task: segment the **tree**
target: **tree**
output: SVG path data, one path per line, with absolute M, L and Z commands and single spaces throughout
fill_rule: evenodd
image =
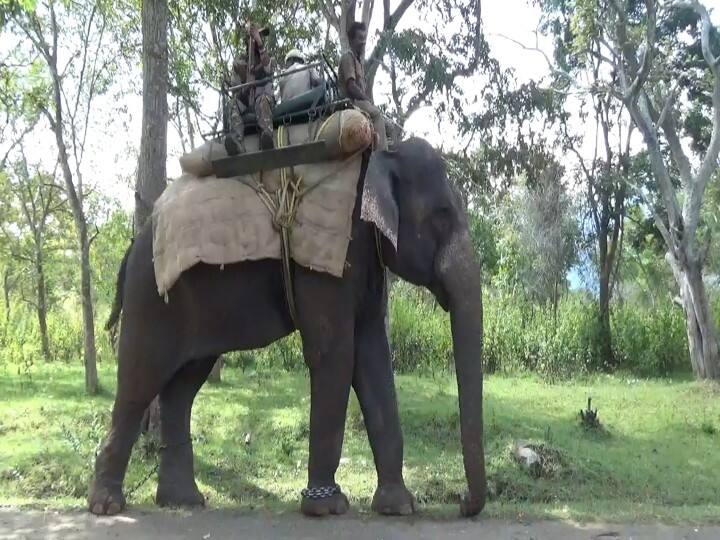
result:
M 152 211 L 153 205 L 166 186 L 167 133 L 168 111 L 167 97 L 168 81 L 168 54 L 167 37 L 168 15 L 167 0 L 142 0 L 142 27 L 143 107 L 142 130 L 136 187 L 135 228 L 136 234 L 143 228 Z
M 536 184 L 525 188 L 521 203 L 521 211 L 515 219 L 525 260 L 531 262 L 523 269 L 525 288 L 535 302 L 545 305 L 549 304 L 552 310 L 555 322 L 557 322 L 557 309 L 561 294 L 567 290 L 567 273 L 574 262 L 576 257 L 577 224 L 571 203 L 562 183 L 562 169 L 558 163 L 552 163 L 544 170 Z
M 9 245 L 9 253 L 12 258 L 22 264 L 32 277 L 34 294 L 28 295 L 23 294 L 23 299 L 33 307 L 37 316 L 40 334 L 42 354 L 46 361 L 52 360 L 50 341 L 47 322 L 49 306 L 47 279 L 47 269 L 51 240 L 58 235 L 58 229 L 52 230 L 53 222 L 57 228 L 58 223 L 56 216 L 65 205 L 65 201 L 60 197 L 60 188 L 55 184 L 53 176 L 40 171 L 30 172 L 26 158 L 23 152 L 21 158 L 14 164 L 9 174 L 0 173 L 0 209 L 4 218 L 0 228 Z M 6 287 L 6 305 L 9 313 L 9 292 Z
M 142 0 L 142 31 L 143 107 L 142 130 L 135 197 L 136 201 L 134 227 L 136 235 L 144 227 L 152 212 L 153 205 L 165 188 L 167 183 L 166 172 L 168 107 L 167 102 L 168 76 L 168 46 L 167 41 L 168 11 L 167 0 Z M 159 400 L 155 397 L 148 410 L 146 416 L 148 431 L 159 432 L 160 419 Z
M 472 75 L 481 67 L 487 71 L 495 67 L 489 60 L 489 48 L 482 35 L 481 0 L 449 0 L 435 5 L 430 18 L 424 16 L 424 26 L 398 31 L 399 24 L 412 6 L 419 15 L 429 6 L 422 0 L 401 0 L 393 10 L 390 0 L 383 0 L 382 21 L 377 23 L 377 39 L 364 64 L 369 95 L 373 99 L 376 77 L 381 66 L 391 78 L 391 94 L 393 109 L 388 109 L 401 128 L 409 117 L 421 107 L 429 104 L 436 94 L 445 93 L 447 97 L 438 104 L 438 112 L 455 113 L 447 110 L 445 103 L 449 101 L 456 110 L 461 106 L 462 91 L 456 83 L 457 79 Z M 321 0 L 320 5 L 328 25 L 337 33 L 341 50 L 349 50 L 347 29 L 354 20 L 362 21 L 368 28 L 373 28 L 374 0 L 354 0 Z M 461 23 L 460 31 L 447 32 L 448 25 Z
M 111 79 L 112 61 L 105 49 L 107 11 L 108 6 L 99 1 L 84 3 L 60 3 L 50 0 L 36 3 L 27 1 L 7 0 L 0 8 L 0 22 L 9 22 L 12 31 L 27 38 L 33 54 L 37 56 L 42 70 L 40 75 L 47 83 L 46 91 L 32 95 L 33 104 L 47 123 L 54 137 L 64 184 L 65 196 L 72 211 L 80 256 L 81 296 L 84 340 L 83 357 L 85 368 L 85 385 L 88 393 L 95 394 L 99 389 L 96 364 L 96 352 L 90 260 L 90 250 L 94 238 L 91 234 L 85 206 L 88 187 L 83 176 L 82 165 L 94 98 L 107 88 Z
M 594 260 L 598 281 L 598 304 L 599 338 L 601 359 L 605 366 L 615 365 L 610 320 L 612 295 L 621 253 L 631 159 L 629 148 L 634 125 L 625 118 L 623 107 L 609 93 L 592 91 L 576 98 L 580 101 L 580 111 L 575 120 L 583 129 L 577 134 L 573 134 L 567 117 L 562 120 L 563 144 L 577 159 L 577 174 L 585 196 L 594 243 Z M 556 46 L 556 57 L 561 65 L 566 66 L 575 77 L 588 81 L 590 88 L 600 87 L 606 83 L 607 74 L 602 73 L 602 61 L 599 57 L 603 46 L 601 40 L 596 37 L 588 45 L 597 55 L 572 55 L 574 34 L 567 31 L 571 20 L 568 14 L 562 13 L 552 21 L 558 24 L 545 23 L 546 28 L 552 28 Z M 595 125 L 595 131 L 593 155 L 589 160 L 584 157 L 581 150 L 589 116 Z M 589 100 L 592 112 L 588 113 L 584 108 Z M 564 86 L 563 73 L 557 83 Z
M 607 93 L 624 105 L 641 135 L 648 154 L 652 177 L 638 188 L 665 243 L 665 258 L 672 270 L 679 289 L 686 318 L 686 327 L 693 370 L 697 378 L 720 378 L 720 362 L 716 327 L 702 275 L 710 244 L 700 219 L 706 188 L 717 172 L 720 147 L 720 66 L 714 50 L 720 50 L 717 31 L 711 23 L 707 9 L 696 0 L 674 2 L 610 0 L 595 3 L 578 1 L 573 23 L 574 30 L 579 36 L 577 49 L 600 58 L 605 68 L 615 76 L 598 91 Z M 705 135 L 693 118 L 698 102 L 705 104 L 710 112 Z M 683 134 L 693 139 L 690 155 L 680 139 Z M 604 49 L 595 52 L 587 46 L 595 39 L 601 40 Z

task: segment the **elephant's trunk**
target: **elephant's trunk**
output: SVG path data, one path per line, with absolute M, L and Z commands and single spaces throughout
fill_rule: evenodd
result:
M 464 466 L 469 492 L 461 501 L 461 512 L 463 516 L 474 516 L 484 508 L 486 496 L 486 482 L 483 439 L 482 399 L 483 395 L 482 352 L 482 331 L 483 327 L 480 267 L 475 260 L 470 240 L 466 231 L 455 236 L 438 258 L 438 272 L 448 297 L 459 400 L 461 437 Z

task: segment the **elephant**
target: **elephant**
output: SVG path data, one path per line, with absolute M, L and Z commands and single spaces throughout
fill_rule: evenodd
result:
M 403 442 L 385 320 L 387 307 L 386 268 L 405 280 L 428 289 L 450 316 L 460 416 L 461 447 L 468 490 L 459 502 L 462 516 L 474 516 L 484 508 L 486 496 L 482 411 L 482 305 L 480 269 L 470 239 L 467 218 L 462 200 L 447 178 L 442 156 L 424 139 L 412 138 L 398 143 L 392 151 L 377 151 L 364 156 L 352 218 L 352 232 L 343 276 L 339 278 L 292 264 L 297 321 L 295 325 L 287 304 L 280 261 L 272 259 L 239 262 L 219 267 L 200 263 L 183 273 L 171 290 L 168 304 L 157 293 L 152 256 L 152 231 L 150 225 L 138 233 L 121 263 L 111 324 L 121 317 L 118 341 L 117 388 L 109 431 L 98 455 L 88 498 L 88 509 L 95 514 L 116 514 L 124 509 L 123 481 L 132 448 L 139 435 L 143 412 L 159 394 L 162 442 L 155 502 L 162 506 L 203 505 L 204 499 L 195 482 L 190 424 L 192 403 L 219 355 L 229 351 L 261 348 L 297 330 L 301 335 L 304 359 L 310 373 L 311 402 L 307 488 L 302 492 L 300 510 L 307 515 L 343 514 L 349 507 L 348 499 L 334 480 L 340 459 L 350 387 L 358 397 L 377 471 L 377 485 L 371 508 L 380 514 L 405 515 L 415 511 L 415 502 L 403 479 Z M 381 226 L 361 219 L 363 190 L 372 197 L 371 209 Z

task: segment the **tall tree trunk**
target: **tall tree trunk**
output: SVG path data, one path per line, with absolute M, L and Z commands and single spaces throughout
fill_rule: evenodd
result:
M 97 394 L 99 390 L 99 384 L 97 372 L 96 361 L 97 356 L 94 329 L 94 312 L 92 298 L 90 257 L 90 243 L 87 232 L 87 224 L 85 222 L 80 229 L 81 267 L 81 283 L 82 305 L 84 336 L 84 355 L 85 369 L 86 391 L 92 395 Z
M 703 280 L 701 264 L 690 257 L 684 267 L 668 253 L 666 257 L 670 263 L 677 282 L 679 286 L 686 319 L 686 329 L 691 363 L 694 374 L 698 379 L 720 379 L 720 358 L 716 326 Z
M 166 186 L 167 132 L 168 107 L 167 100 L 167 89 L 168 69 L 167 36 L 168 13 L 167 0 L 143 0 L 142 6 L 143 60 L 143 108 L 142 131 L 136 188 L 135 233 L 140 231 L 151 214 L 153 205 Z
M 37 279 L 36 284 L 37 304 L 36 302 L 38 321 L 41 338 L 41 344 L 43 357 L 48 362 L 52 360 L 51 356 L 49 338 L 47 324 L 47 294 L 45 277 L 44 272 L 44 263 L 41 252 L 37 252 L 35 262 Z
M 142 130 L 136 187 L 135 228 L 136 235 L 144 227 L 152 212 L 153 205 L 166 186 L 167 132 L 168 110 L 167 96 L 168 66 L 167 34 L 168 18 L 167 0 L 142 0 L 142 29 L 143 41 L 142 48 L 143 70 L 143 107 Z M 159 433 L 160 420 L 158 399 L 156 398 L 148 409 L 144 423 L 148 431 Z
M 81 298 L 83 322 L 84 342 L 83 358 L 85 369 L 85 383 L 87 393 L 93 395 L 98 393 L 99 385 L 96 366 L 97 356 L 95 342 L 91 279 L 89 255 L 90 244 L 87 232 L 87 220 L 83 207 L 82 192 L 76 189 L 72 174 L 63 132 L 63 126 L 61 114 L 62 108 L 62 102 L 60 94 L 60 79 L 56 69 L 52 68 L 55 92 L 56 115 L 52 126 L 54 131 L 59 154 L 59 158 L 73 215 L 81 256 Z
M 53 86 L 54 111 L 44 110 L 53 131 L 58 149 L 58 158 L 61 168 L 68 200 L 71 207 L 81 255 L 81 293 L 84 339 L 83 359 L 85 368 L 86 393 L 93 395 L 99 392 L 96 364 L 96 355 L 89 255 L 90 246 L 87 231 L 87 219 L 83 209 L 84 200 L 81 181 L 76 185 L 71 169 L 67 146 L 65 142 L 65 125 L 63 117 L 64 103 L 62 93 L 62 79 L 57 68 L 57 44 L 51 52 L 45 48 L 44 52 L 51 75 Z M 51 2 L 51 20 L 53 38 L 56 42 L 59 30 Z M 75 126 L 70 122 L 70 129 L 74 132 Z M 76 170 L 79 171 L 79 163 L 76 163 Z
M 3 288 L 5 307 L 5 320 L 6 324 L 9 320 L 11 307 L 10 302 L 10 293 L 11 285 L 10 274 L 10 270 L 6 268 L 4 273 L 3 280 Z
M 599 319 L 599 331 L 601 360 L 604 367 L 609 367 L 614 365 L 612 344 L 612 336 L 610 324 L 610 273 L 609 268 L 602 268 L 599 277 L 599 309 L 598 313 Z

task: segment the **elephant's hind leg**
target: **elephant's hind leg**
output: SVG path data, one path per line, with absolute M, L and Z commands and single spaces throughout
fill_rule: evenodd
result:
M 123 510 L 126 502 L 122 489 L 124 479 L 132 448 L 139 435 L 143 413 L 157 393 L 144 395 L 142 399 L 130 399 L 131 394 L 120 382 L 113 410 L 111 429 L 95 462 L 95 475 L 90 490 L 88 501 L 89 510 L 95 515 L 116 514 Z
M 190 430 L 190 424 L 192 404 L 197 393 L 206 380 L 216 360 L 215 357 L 191 361 L 182 367 L 167 384 L 160 394 L 160 404 L 162 444 L 156 501 L 160 506 L 196 506 L 204 504 L 204 497 L 197 487 L 194 476 L 193 451 Z
M 121 336 L 118 366 L 117 392 L 113 408 L 111 428 L 95 463 L 95 476 L 89 492 L 88 503 L 89 510 L 95 514 L 116 514 L 123 510 L 125 503 L 122 487 L 132 448 L 140 432 L 142 418 L 145 411 L 151 402 L 160 392 L 175 370 L 173 360 L 175 351 L 155 351 L 148 355 L 146 344 L 132 336 L 125 334 Z
M 125 498 L 122 491 L 122 486 L 132 447 L 138 436 L 141 422 L 144 411 L 151 401 L 144 403 L 122 401 L 116 400 L 112 415 L 112 426 L 101 451 L 96 460 L 95 469 L 95 477 L 91 487 L 88 502 L 89 510 L 96 515 L 117 514 L 125 508 Z

